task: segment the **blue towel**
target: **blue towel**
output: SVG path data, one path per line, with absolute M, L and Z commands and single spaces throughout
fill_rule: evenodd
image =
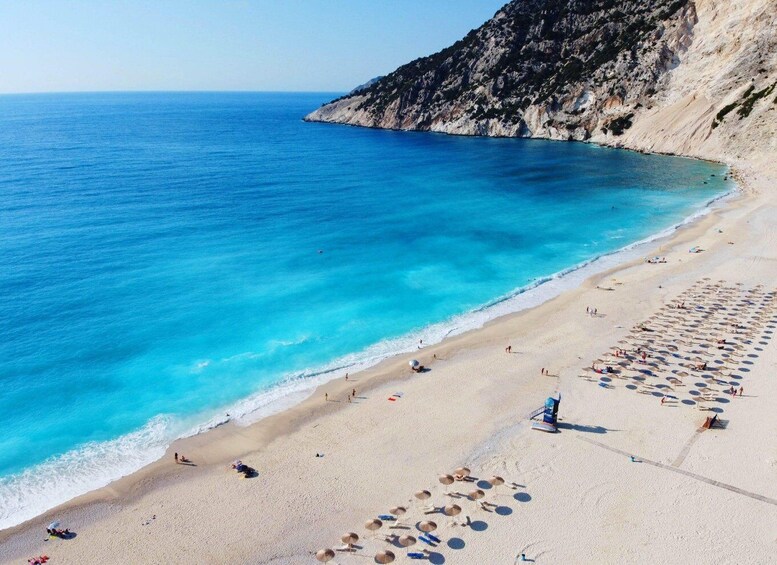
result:
M 388 521 L 392 521 L 396 519 L 393 515 L 380 515 L 377 517 L 381 520 Z
M 411 552 L 406 555 L 412 559 L 423 559 L 427 556 L 423 553 L 419 552 Z

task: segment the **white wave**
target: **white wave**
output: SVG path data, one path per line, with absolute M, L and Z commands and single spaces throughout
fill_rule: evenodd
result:
M 589 277 L 641 256 L 646 247 L 706 215 L 719 203 L 735 194 L 733 190 L 708 201 L 703 207 L 676 224 L 648 237 L 611 252 L 603 254 L 548 276 L 536 279 L 510 293 L 471 311 L 442 322 L 428 326 L 399 337 L 383 340 L 361 351 L 341 357 L 323 367 L 313 368 L 284 376 L 282 381 L 268 390 L 262 390 L 226 408 L 222 415 L 194 427 L 187 435 L 194 435 L 233 419 L 237 425 L 247 425 L 299 403 L 311 395 L 314 389 L 327 381 L 369 368 L 392 356 L 417 351 L 421 339 L 425 346 L 436 344 L 449 337 L 480 328 L 493 319 L 539 305 L 580 284 Z
M 110 441 L 89 443 L 77 449 L 53 458 L 20 473 L 0 478 L 0 529 L 11 527 L 40 514 L 75 497 L 104 486 L 149 464 L 160 458 L 175 435 L 171 418 L 159 416 L 152 419 L 141 429 Z

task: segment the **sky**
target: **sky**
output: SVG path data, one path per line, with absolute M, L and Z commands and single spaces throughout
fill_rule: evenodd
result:
M 0 2 L 0 93 L 96 91 L 189 90 L 308 91 L 343 92 L 414 59 L 439 51 L 491 18 L 507 0 L 139 0 L 131 1 L 95 0 L 21 0 Z

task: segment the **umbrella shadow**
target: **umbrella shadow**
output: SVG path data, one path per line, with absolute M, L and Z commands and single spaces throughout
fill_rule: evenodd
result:
M 469 525 L 472 530 L 478 532 L 482 532 L 488 529 L 488 523 L 482 520 L 477 520 L 475 521 L 471 521 Z
M 447 546 L 451 549 L 455 550 L 459 550 L 463 549 L 466 545 L 465 541 L 460 538 L 450 538 L 447 542 Z
M 430 551 L 425 551 L 429 562 L 435 565 L 440 565 L 446 562 L 445 557 L 441 553 Z
M 526 492 L 518 492 L 520 493 L 516 493 L 513 497 L 516 501 L 521 502 L 528 502 L 532 500 L 532 498 L 530 494 Z

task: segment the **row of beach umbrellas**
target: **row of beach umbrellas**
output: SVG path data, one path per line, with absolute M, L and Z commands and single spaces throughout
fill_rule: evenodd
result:
M 716 285 L 705 285 L 700 289 L 701 281 L 675 299 L 678 305 L 688 300 L 690 304 L 681 309 L 664 306 L 644 323 L 636 325 L 626 339 L 617 343 L 645 350 L 650 356 L 649 360 L 642 360 L 637 364 L 639 355 L 617 356 L 608 352 L 594 362 L 617 366 L 613 374 L 606 373 L 610 376 L 645 381 L 644 375 L 657 376 L 653 370 L 670 369 L 673 364 L 680 365 L 667 378 L 673 385 L 684 386 L 678 378 L 689 376 L 688 372 L 679 369 L 689 367 L 697 370 L 703 363 L 724 371 L 731 371 L 743 356 L 749 341 L 771 317 L 770 313 L 774 306 L 775 292 L 764 293 L 756 289 L 747 290 L 734 287 L 723 287 L 723 281 Z M 710 399 L 703 395 L 713 392 L 704 383 L 695 383 L 697 388 L 703 391 L 702 398 L 697 391 L 689 391 L 695 402 Z M 710 384 L 726 384 L 720 379 L 726 375 L 721 372 L 714 375 L 699 375 Z M 722 342 L 717 340 L 721 331 L 729 330 L 736 323 L 735 337 Z M 668 388 L 664 385 L 643 382 L 642 386 L 650 388 Z M 637 371 L 638 375 L 628 375 L 623 371 Z M 741 291 L 748 294 L 744 297 L 740 296 Z M 617 350 L 623 348 L 616 346 L 610 349 Z M 594 370 L 587 367 L 586 371 Z
M 469 468 L 459 467 L 451 474 L 441 474 L 437 480 L 447 488 L 458 478 L 463 479 L 470 476 L 471 472 Z M 390 550 L 381 550 L 375 554 L 375 562 L 382 564 L 391 563 L 396 559 L 396 555 Z M 318 550 L 315 554 L 316 559 L 321 562 L 328 562 L 335 558 L 335 551 L 328 548 Z M 462 512 L 462 508 L 457 504 L 448 504 L 439 509 L 446 516 L 454 518 Z M 404 534 L 396 538 L 396 543 L 405 548 L 409 548 L 417 542 L 417 538 L 409 534 Z M 341 540 L 349 549 L 361 539 L 356 532 L 347 532 L 341 536 Z M 436 522 L 429 520 L 418 522 L 417 529 L 423 533 L 431 533 L 439 527 Z M 376 518 L 367 521 L 364 525 L 365 530 L 376 532 L 383 526 L 383 521 Z M 407 513 L 407 507 L 397 506 L 390 509 L 390 513 L 397 518 L 396 524 L 400 523 L 399 519 Z M 430 491 L 425 489 L 414 492 L 414 497 L 421 502 L 428 500 L 432 495 Z M 476 503 L 486 495 L 482 489 L 475 489 L 466 496 Z M 504 478 L 497 476 L 492 476 L 487 482 L 494 487 L 504 484 Z M 450 525 L 456 525 L 455 521 Z

